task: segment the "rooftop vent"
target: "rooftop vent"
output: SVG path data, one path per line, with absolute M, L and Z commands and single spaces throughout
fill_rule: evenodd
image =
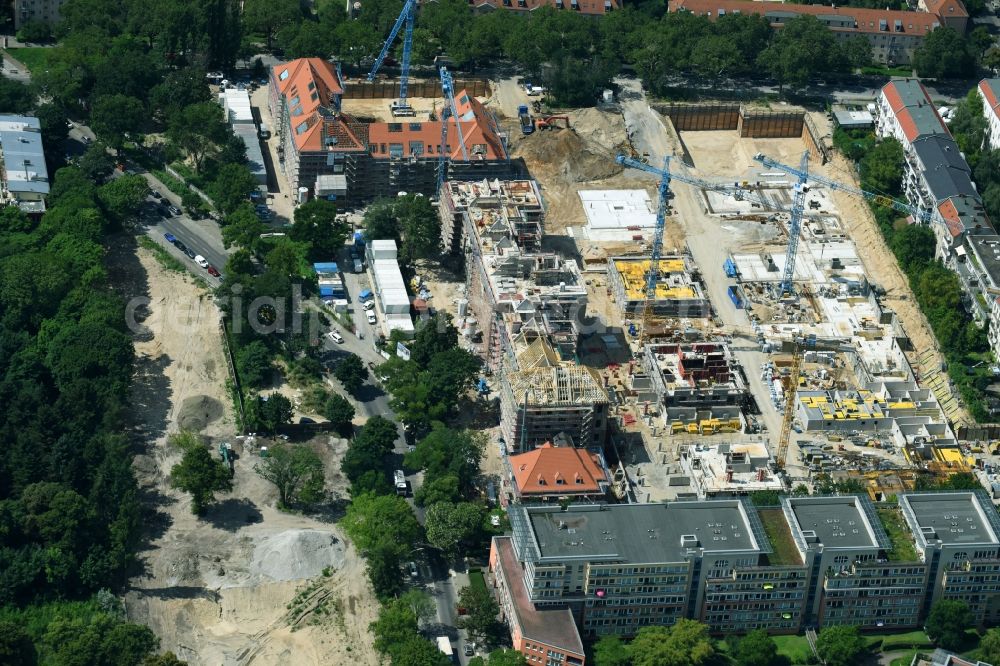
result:
M 819 543 L 819 538 L 814 530 L 803 530 L 802 535 L 804 539 L 807 544 L 815 543 Z
M 692 548 L 697 547 L 699 542 L 697 536 L 688 534 L 690 535 L 681 535 L 681 547 Z

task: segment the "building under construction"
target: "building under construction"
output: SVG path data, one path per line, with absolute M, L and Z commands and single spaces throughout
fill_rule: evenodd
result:
M 711 304 L 703 289 L 697 269 L 683 256 L 670 256 L 660 259 L 655 294 L 651 305 L 654 316 L 677 318 L 702 318 L 711 316 Z M 624 318 L 641 318 L 646 298 L 646 283 L 651 264 L 650 258 L 634 257 L 615 257 L 608 260 L 608 285 Z
M 515 353 L 514 338 L 530 341 L 543 337 L 564 361 L 576 359 L 580 323 L 586 316 L 587 292 L 576 261 L 542 249 L 543 212 L 537 186 L 533 181 L 495 181 L 466 183 L 446 182 L 441 198 L 441 211 L 446 225 L 462 221 L 462 231 L 445 231 L 451 239 L 458 236 L 466 251 L 467 303 L 459 305 L 460 329 L 482 339 L 481 347 L 477 347 L 490 371 L 499 370 L 503 356 Z
M 444 153 L 448 179 L 455 180 L 509 177 L 511 166 L 503 134 L 494 116 L 476 99 L 464 90 L 456 91 L 454 99 L 458 122 L 448 117 L 445 139 L 442 144 L 442 121 L 409 119 L 405 122 L 371 122 L 341 112 L 344 85 L 335 64 L 320 58 L 303 58 L 273 66 L 271 70 L 269 107 L 279 142 L 278 151 L 279 165 L 291 187 L 300 197 L 315 196 L 334 200 L 354 208 L 382 196 L 395 196 L 402 191 L 433 196 L 437 187 L 439 166 Z
M 572 363 L 561 362 L 552 347 L 541 337 L 528 343 L 522 335 L 514 342 L 518 349 L 504 364 L 500 390 L 501 432 L 509 452 L 529 451 L 562 433 L 570 437 L 577 447 L 602 447 L 605 442 L 608 424 L 608 396 L 600 376 L 594 369 Z

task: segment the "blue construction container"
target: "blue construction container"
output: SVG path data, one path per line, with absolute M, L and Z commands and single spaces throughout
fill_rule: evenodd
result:
M 738 286 L 733 285 L 728 287 L 727 293 L 730 299 L 735 306 L 740 309 L 744 309 L 745 304 Z
M 734 278 L 738 276 L 738 271 L 736 265 L 731 257 L 726 259 L 724 263 L 724 269 L 726 276 L 730 278 Z

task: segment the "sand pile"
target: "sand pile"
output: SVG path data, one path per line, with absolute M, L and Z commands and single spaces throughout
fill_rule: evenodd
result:
M 220 419 L 224 414 L 224 407 L 219 401 L 211 397 L 203 395 L 198 395 L 187 398 L 182 402 L 180 411 L 178 415 L 178 424 L 181 429 L 196 432 L 203 430 L 208 425 Z
M 620 113 L 604 111 L 594 108 L 585 108 L 570 113 L 571 127 L 589 144 L 597 144 L 590 146 L 593 151 L 599 148 L 609 153 L 614 157 L 614 153 L 627 141 L 627 132 L 624 119 Z
M 279 581 L 286 581 L 311 578 L 320 575 L 325 566 L 335 570 L 342 568 L 344 561 L 344 544 L 329 532 L 305 529 L 293 529 L 265 536 L 257 541 L 249 566 L 250 573 Z
M 614 162 L 615 157 L 627 143 L 627 135 L 623 119 L 620 114 L 591 109 L 578 110 L 570 114 L 570 129 L 542 130 L 521 139 L 515 149 L 515 155 L 524 158 L 534 170 L 551 165 L 561 180 L 567 183 L 576 183 L 607 179 L 622 172 L 622 168 Z

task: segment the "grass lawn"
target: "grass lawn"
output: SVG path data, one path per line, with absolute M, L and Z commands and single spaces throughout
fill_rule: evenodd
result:
M 881 643 L 881 650 L 885 652 L 902 649 L 917 648 L 933 648 L 933 643 L 922 629 L 902 633 L 877 636 L 872 637 L 880 639 Z
M 474 588 L 482 588 L 483 590 L 487 590 L 485 579 L 483 573 L 479 570 L 469 570 L 470 586 Z
M 916 650 L 916 649 L 909 652 L 902 656 L 898 657 L 894 659 L 890 662 L 890 666 L 910 666 L 912 663 L 914 658 L 917 653 L 921 652 L 921 650 Z
M 802 563 L 787 523 L 784 518 L 783 513 L 780 509 L 757 509 L 766 534 L 774 552 L 768 555 L 770 565 L 798 565 Z
M 10 56 L 20 62 L 30 71 L 39 71 L 44 70 L 47 64 L 49 55 L 53 49 L 44 47 L 25 47 L 21 48 L 12 48 L 6 49 Z
M 868 66 L 862 68 L 862 74 L 869 75 L 881 75 L 891 77 L 907 77 L 912 76 L 912 69 L 905 67 Z
M 788 635 L 784 636 L 774 636 L 772 637 L 777 646 L 779 654 L 788 658 L 792 665 L 805 664 L 809 663 L 812 656 L 812 652 L 804 635 Z
M 898 562 L 911 562 L 917 560 L 917 552 L 909 531 L 900 511 L 895 508 L 878 508 L 877 512 L 892 545 L 892 549 L 886 553 L 889 561 Z

